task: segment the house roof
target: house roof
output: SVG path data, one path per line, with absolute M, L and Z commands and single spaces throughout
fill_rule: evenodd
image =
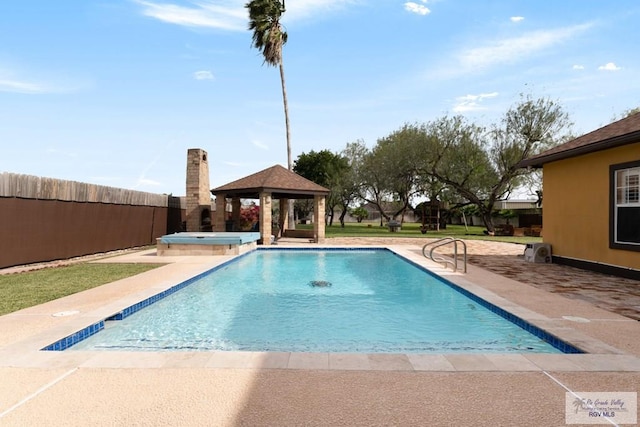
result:
M 521 167 L 531 167 L 538 168 L 547 163 L 570 158 L 633 143 L 640 142 L 640 112 L 617 121 L 567 142 L 524 160 L 518 165 Z
M 315 183 L 287 169 L 280 165 L 276 165 L 219 187 L 212 189 L 211 193 L 215 195 L 224 194 L 228 197 L 253 198 L 258 198 L 260 193 L 265 192 L 272 193 L 272 197 L 277 198 L 305 199 L 312 198 L 316 195 L 328 195 L 330 190 Z

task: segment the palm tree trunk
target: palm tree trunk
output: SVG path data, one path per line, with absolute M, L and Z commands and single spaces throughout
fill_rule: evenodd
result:
M 279 66 L 283 99 L 286 133 L 287 155 L 287 160 L 288 170 L 292 171 L 293 167 L 291 149 L 291 142 L 289 117 L 287 96 L 284 72 L 283 63 L 281 58 Z M 289 200 L 288 207 L 288 229 L 295 229 L 294 204 L 294 200 Z
M 291 172 L 293 169 L 290 136 L 290 128 L 288 108 L 288 104 L 284 73 L 284 68 L 281 60 L 279 67 L 281 81 L 283 100 L 286 132 L 287 154 L 287 161 L 288 168 Z

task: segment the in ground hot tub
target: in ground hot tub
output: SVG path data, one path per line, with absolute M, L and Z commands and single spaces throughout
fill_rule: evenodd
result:
M 184 232 L 165 235 L 157 239 L 157 256 L 192 255 L 235 255 L 244 253 L 257 247 L 257 242 L 260 238 L 260 233 L 256 232 Z

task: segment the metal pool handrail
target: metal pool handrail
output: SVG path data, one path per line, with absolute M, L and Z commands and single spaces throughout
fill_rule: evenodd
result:
M 442 262 L 445 266 L 451 265 L 455 273 L 458 267 L 458 242 L 462 244 L 463 248 L 463 263 L 464 267 L 463 272 L 467 274 L 467 249 L 466 244 L 463 240 L 451 237 L 447 237 L 425 244 L 422 249 L 423 256 L 428 258 L 435 262 Z M 434 257 L 434 250 L 439 247 L 451 244 L 452 242 L 454 246 L 454 252 L 453 261 L 442 257 Z M 427 256 L 426 250 L 428 246 L 432 246 Z

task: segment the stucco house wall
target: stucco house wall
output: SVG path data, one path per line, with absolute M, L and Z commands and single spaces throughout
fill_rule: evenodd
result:
M 610 248 L 610 166 L 640 159 L 640 142 L 544 164 L 543 169 L 544 182 L 543 186 L 544 202 L 543 216 L 544 226 L 544 241 L 551 244 L 554 256 L 605 264 L 625 268 L 640 269 L 640 251 Z
M 578 267 L 640 280 L 640 111 L 521 161 L 519 167 L 543 169 L 543 236 L 545 242 L 552 245 L 553 261 Z

